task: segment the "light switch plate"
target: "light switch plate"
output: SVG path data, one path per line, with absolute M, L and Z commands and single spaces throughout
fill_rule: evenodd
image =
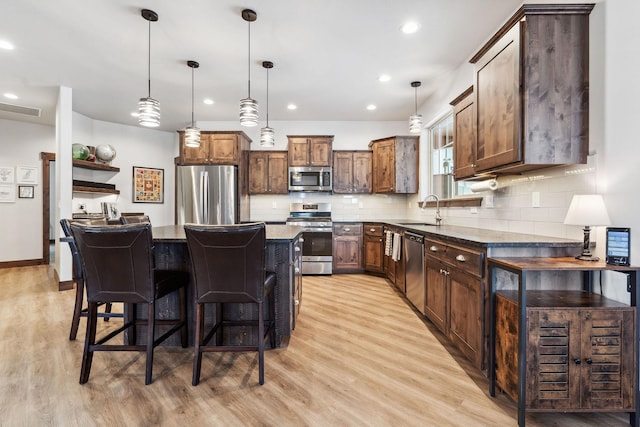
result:
M 485 205 L 486 208 L 493 208 L 494 206 L 494 200 L 493 195 L 488 195 L 484 197 Z
M 540 192 L 539 192 L 535 191 L 537 192 L 532 192 L 532 207 L 535 208 L 539 208 L 540 206 Z

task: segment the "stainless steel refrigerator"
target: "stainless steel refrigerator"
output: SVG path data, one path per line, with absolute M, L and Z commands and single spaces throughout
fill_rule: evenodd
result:
M 176 181 L 176 224 L 194 223 L 199 224 L 234 224 L 239 223 L 238 199 L 238 175 L 236 166 L 225 166 L 199 165 L 197 166 L 177 166 Z

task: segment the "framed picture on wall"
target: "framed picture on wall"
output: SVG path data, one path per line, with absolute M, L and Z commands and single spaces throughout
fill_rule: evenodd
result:
M 15 202 L 16 185 L 12 184 L 0 184 L 0 203 L 11 203 Z
M 0 184 L 13 184 L 14 182 L 14 167 L 10 166 L 0 166 Z
M 19 185 L 18 188 L 18 197 L 21 198 L 34 198 L 34 186 L 27 186 Z
M 17 166 L 16 175 L 16 182 L 19 184 L 37 185 L 38 181 L 38 171 L 37 167 L 27 166 Z
M 164 203 L 164 169 L 133 166 L 133 203 Z

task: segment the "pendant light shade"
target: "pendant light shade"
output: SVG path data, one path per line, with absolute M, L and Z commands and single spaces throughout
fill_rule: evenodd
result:
M 148 39 L 148 96 L 140 99 L 138 103 L 138 121 L 140 125 L 147 127 L 156 127 L 160 125 L 160 105 L 158 101 L 151 97 L 150 59 L 151 45 L 151 22 L 156 22 L 158 19 L 158 15 L 154 11 L 147 9 L 143 9 L 141 12 L 142 17 L 149 22 Z
M 242 12 L 242 18 L 248 22 L 248 91 L 248 96 L 240 101 L 240 124 L 243 126 L 252 127 L 258 125 L 258 105 L 257 101 L 251 98 L 250 90 L 251 88 L 250 76 L 251 60 L 251 35 L 250 31 L 251 23 L 257 19 L 257 15 L 255 11 L 248 9 L 244 9 Z
M 273 68 L 274 64 L 269 61 L 263 61 L 262 63 L 263 67 L 267 70 L 267 76 L 266 117 L 266 127 L 261 128 L 260 139 L 260 145 L 264 147 L 275 147 L 275 137 L 273 128 L 269 127 L 269 69 Z
M 195 126 L 194 113 L 194 70 L 199 67 L 199 63 L 195 61 L 187 61 L 187 65 L 191 68 L 192 74 L 191 109 L 191 125 L 185 128 L 185 145 L 188 147 L 199 147 L 201 138 L 200 130 Z
M 417 113 L 417 89 L 422 83 L 418 81 L 415 81 L 410 84 L 415 90 L 415 98 L 414 96 L 415 104 L 415 114 L 410 116 L 409 121 L 409 132 L 413 134 L 420 134 L 422 127 L 422 115 Z

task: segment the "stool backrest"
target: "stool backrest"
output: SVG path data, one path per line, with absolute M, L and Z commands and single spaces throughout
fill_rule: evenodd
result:
M 148 215 L 124 215 L 120 217 L 120 219 L 121 224 L 147 223 L 150 223 L 150 219 Z
M 72 222 L 70 226 L 84 269 L 88 302 L 112 302 L 141 303 L 153 301 L 155 295 L 153 261 L 151 224 L 110 225 L 106 226 L 91 226 Z
M 192 276 L 195 283 L 195 292 L 196 302 L 262 302 L 263 298 L 265 275 L 265 256 L 266 236 L 264 223 L 250 223 L 235 225 L 204 225 L 186 224 L 184 227 L 192 264 Z
M 92 225 L 106 225 L 108 224 L 107 220 L 103 218 L 88 219 L 82 218 L 84 219 L 61 219 L 60 224 L 65 237 L 72 237 L 72 234 L 70 226 L 71 222 L 75 222 Z M 68 242 L 72 256 L 73 274 L 74 280 L 80 280 L 83 276 L 82 265 L 79 256 L 78 250 L 74 240 L 69 240 Z

